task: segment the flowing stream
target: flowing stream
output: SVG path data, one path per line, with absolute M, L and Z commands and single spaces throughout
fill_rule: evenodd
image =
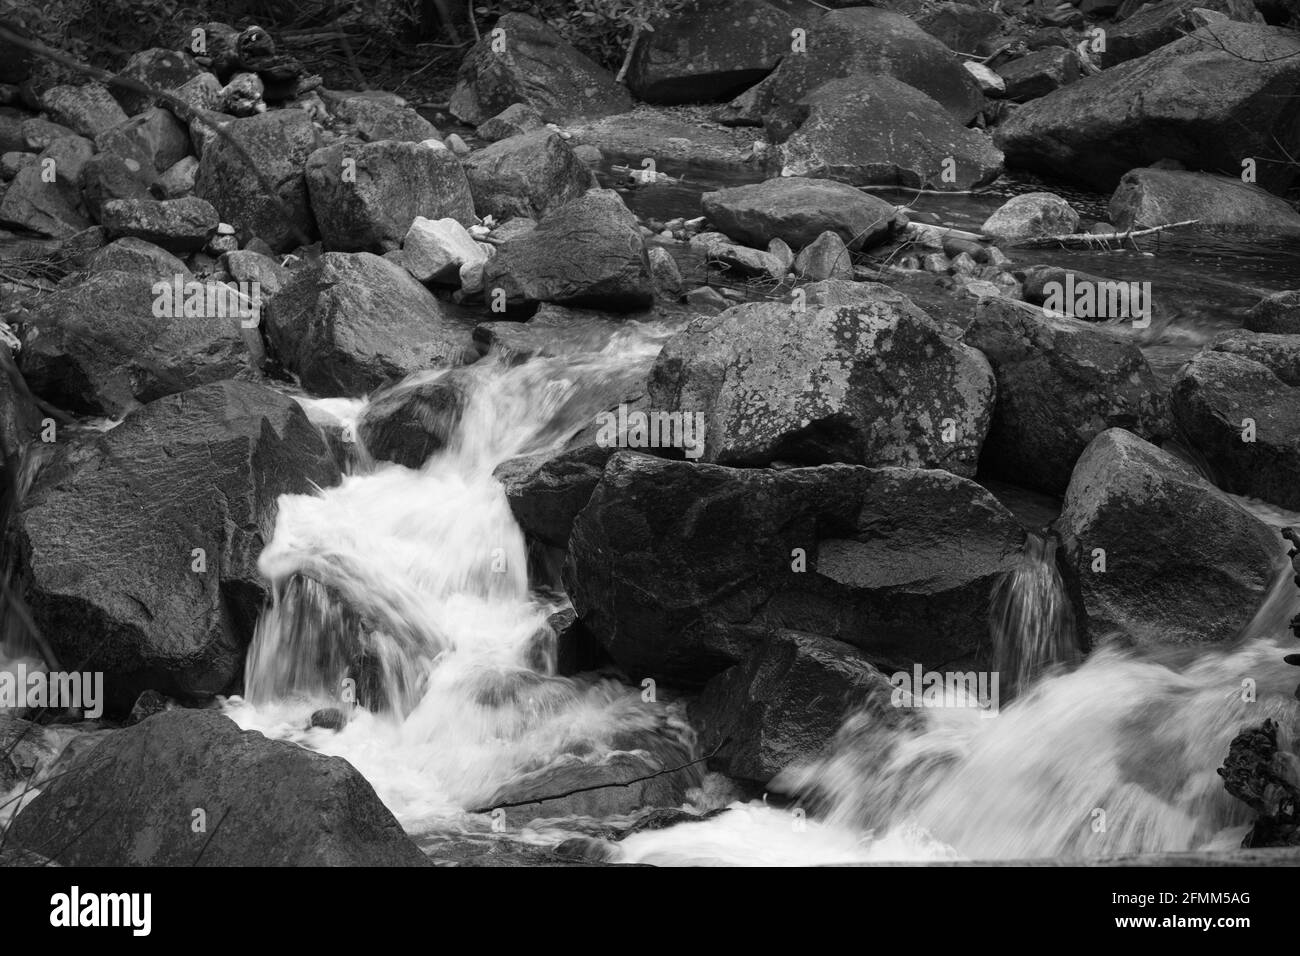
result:
M 492 469 L 507 458 L 557 447 L 608 404 L 609 389 L 643 376 L 669 330 L 643 324 L 611 340 L 603 350 L 513 364 L 495 356 L 459 372 L 467 398 L 448 444 L 420 470 L 373 461 L 358 447 L 357 467 L 338 487 L 282 499 L 275 533 L 260 562 L 275 591 L 248 655 L 246 698 L 227 701 L 227 713 L 241 725 L 349 759 L 369 780 L 410 833 L 485 833 L 490 824 L 479 809 L 512 783 L 569 761 L 600 761 L 631 733 L 669 738 L 689 749 L 692 735 L 673 705 L 646 706 L 637 690 L 612 679 L 555 676 L 555 639 L 546 618 L 566 603 L 562 593 L 530 584 L 527 548 Z M 1272 715 L 1281 722 L 1283 747 L 1291 747 L 1298 717 L 1294 675 L 1281 662 L 1286 621 L 1299 608 L 1279 546 L 1279 583 L 1236 645 L 1191 656 L 1101 647 L 1079 663 L 1070 613 L 1049 540 L 1030 535 L 1020 563 L 994 593 L 990 631 L 1009 685 L 997 720 L 969 708 L 930 709 L 908 730 L 885 730 L 866 713 L 850 715 L 828 753 L 814 765 L 788 769 L 769 789 L 789 796 L 791 804 L 740 803 L 705 821 L 635 834 L 608 850 L 614 860 L 668 864 L 795 864 L 864 861 L 1094 856 L 1235 846 L 1245 831 L 1249 812 L 1225 793 L 1216 772 L 1235 733 Z M 352 428 L 365 403 L 303 400 L 313 415 Z M 312 713 L 334 707 L 349 717 L 340 731 L 308 726 Z M 554 829 L 517 832 L 511 838 L 554 843 L 573 831 Z M 1258 516 L 1278 526 L 1300 517 L 1243 500 Z M 429 371 L 398 387 L 415 387 L 450 373 Z M 719 802 L 703 788 L 692 795 L 701 810 Z M 1255 699 L 1242 693 L 1246 678 L 1255 681 Z

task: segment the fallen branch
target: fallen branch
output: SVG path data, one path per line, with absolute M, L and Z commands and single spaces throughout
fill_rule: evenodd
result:
M 1188 226 L 1200 223 L 1199 218 L 1174 223 L 1170 223 L 1144 229 L 1095 234 L 1081 233 L 1037 237 L 1018 243 L 1023 247 L 1033 247 L 1055 243 L 1077 242 L 1082 243 L 1121 241 L 1159 233 L 1169 229 Z
M 972 195 L 978 194 L 983 191 L 973 190 L 940 190 L 926 189 L 900 185 L 865 185 L 855 187 L 861 191 L 875 192 L 903 191 L 919 195 L 936 195 L 949 196 Z
M 712 752 L 676 767 L 663 769 L 653 773 L 633 778 L 627 781 L 598 784 L 576 788 L 556 794 L 542 796 L 520 801 L 504 802 L 483 808 L 466 811 L 472 814 L 488 814 L 498 809 L 515 808 L 560 799 L 581 793 L 616 787 L 625 787 L 661 776 L 677 772 L 710 759 L 729 743 L 732 738 L 728 737 L 718 744 Z

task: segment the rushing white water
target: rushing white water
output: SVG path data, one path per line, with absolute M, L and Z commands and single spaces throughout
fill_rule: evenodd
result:
M 1073 610 L 1055 561 L 1057 543 L 1055 539 L 1030 533 L 1027 538 L 1023 552 L 1016 564 L 995 588 L 991 601 L 990 621 L 995 667 L 1000 674 L 1002 690 L 1009 696 L 1028 688 L 1035 679 L 1052 665 L 1074 663 L 1079 657 Z
M 1082 858 L 1237 847 L 1249 826 L 1250 810 L 1227 794 L 1216 771 L 1238 732 L 1271 716 L 1279 722 L 1279 751 L 1294 751 L 1300 727 L 1300 705 L 1295 698 L 1296 673 L 1280 662 L 1289 641 L 1285 625 L 1300 608 L 1290 567 L 1280 564 L 1277 579 L 1254 619 L 1231 648 L 1200 653 L 1136 651 L 1113 645 L 1098 648 L 1077 668 L 1053 667 L 991 721 L 972 708 L 926 709 L 919 732 L 884 731 L 867 711 L 850 716 L 824 760 L 785 772 L 770 788 L 791 793 L 835 831 L 878 835 L 859 858 L 928 861 L 946 859 Z M 1013 574 L 1020 596 L 995 605 L 994 634 L 1009 623 L 1006 608 L 1020 606 L 1021 634 L 1029 649 L 1044 647 L 1043 634 L 1060 632 L 1040 625 L 1064 596 L 1047 587 L 1048 569 L 1029 561 Z M 764 815 L 749 822 L 744 840 L 735 839 L 738 825 L 719 817 L 678 829 L 698 828 L 691 837 L 736 863 L 750 862 L 749 841 L 787 846 L 796 821 L 788 815 Z M 649 832 L 628 841 L 620 860 L 688 865 L 698 861 L 683 832 L 669 837 Z M 1241 504 L 1275 527 L 1300 523 L 1300 515 L 1239 498 Z M 822 858 L 817 840 L 802 849 L 803 862 L 842 862 Z
M 486 825 L 468 814 L 514 780 L 565 760 L 598 760 L 636 734 L 673 740 L 689 751 L 692 737 L 675 707 L 647 707 L 636 690 L 612 680 L 559 678 L 554 673 L 554 638 L 546 619 L 565 599 L 530 585 L 526 545 L 492 470 L 509 457 L 556 447 L 642 376 L 663 338 L 643 328 L 597 353 L 512 364 L 495 357 L 458 372 L 468 398 L 447 446 L 418 471 L 359 457 L 359 469 L 334 489 L 282 499 L 275 533 L 260 562 L 275 591 L 249 654 L 245 698 L 229 701 L 227 711 L 239 724 L 347 758 L 369 779 L 409 831 Z M 1252 625 L 1233 648 L 1190 655 L 1102 647 L 1078 662 L 1071 611 L 1054 561 L 1054 541 L 1031 536 L 1022 559 L 992 595 L 994 655 L 1016 697 L 992 720 L 972 708 L 925 709 L 910 730 L 883 730 L 866 712 L 849 716 L 827 755 L 810 766 L 790 768 L 771 787 L 794 798 L 796 811 L 742 803 L 711 819 L 636 834 L 611 849 L 614 859 L 665 864 L 775 864 L 1089 856 L 1236 846 L 1249 814 L 1225 793 L 1216 772 L 1235 733 L 1270 716 L 1280 720 L 1284 748 L 1296 734 L 1295 680 L 1280 663 L 1285 623 L 1297 609 L 1296 590 L 1284 574 Z M 364 402 L 306 402 L 313 418 L 353 428 Z M 340 708 L 350 716 L 342 731 L 306 727 L 317 708 Z M 1242 502 L 1274 525 L 1297 516 Z M 449 373 L 431 371 L 398 386 L 417 388 Z M 563 830 L 520 835 L 533 841 L 560 840 Z
M 239 724 L 346 757 L 363 772 L 405 825 L 416 830 L 484 804 L 501 786 L 561 758 L 599 760 L 620 739 L 640 733 L 682 738 L 681 720 L 672 707 L 647 707 L 637 691 L 611 680 L 578 681 L 554 676 L 554 636 L 546 621 L 563 599 L 530 591 L 526 545 L 492 469 L 505 459 L 558 446 L 646 373 L 666 331 L 634 328 L 597 354 L 516 364 L 492 357 L 462 371 L 467 399 L 449 444 L 418 470 L 367 460 L 337 487 L 281 500 L 274 536 L 259 562 L 274 588 L 273 606 L 262 616 L 247 660 L 246 699 L 229 701 L 227 711 Z M 343 709 L 351 717 L 341 732 L 305 728 L 314 709 Z M 355 417 L 363 406 L 336 402 L 311 408 L 313 416 Z M 427 384 L 448 372 L 430 372 L 407 380 L 401 389 Z

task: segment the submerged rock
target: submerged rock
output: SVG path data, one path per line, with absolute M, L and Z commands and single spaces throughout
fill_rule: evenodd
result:
M 847 714 L 871 699 L 874 710 L 886 723 L 901 723 L 901 716 L 889 703 L 893 688 L 887 677 L 870 664 L 863 653 L 843 642 L 794 631 L 775 633 L 741 662 L 707 682 L 690 709 L 692 723 L 700 733 L 700 749 L 708 753 L 727 741 L 709 765 L 730 777 L 765 784 L 787 767 L 812 761 L 834 737 Z

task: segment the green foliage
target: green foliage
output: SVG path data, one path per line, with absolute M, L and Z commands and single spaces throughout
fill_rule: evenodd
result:
M 696 0 L 491 0 L 475 6 L 475 12 L 482 20 L 492 21 L 504 13 L 514 12 L 527 14 L 552 26 L 567 41 L 598 62 L 611 69 L 618 69 L 636 28 L 653 30 L 655 25 L 693 5 Z

